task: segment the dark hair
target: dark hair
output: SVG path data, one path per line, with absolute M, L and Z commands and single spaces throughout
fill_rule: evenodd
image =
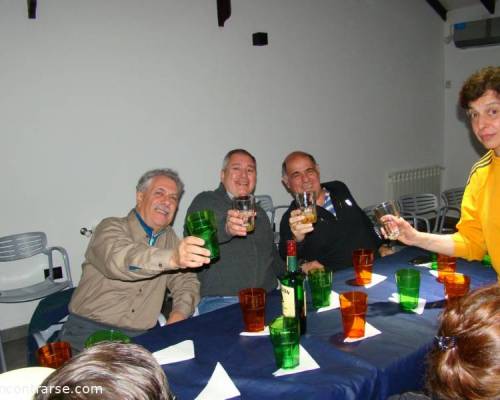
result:
M 257 167 L 257 163 L 255 158 L 251 153 L 246 150 L 238 148 L 239 149 L 234 149 L 228 152 L 225 156 L 223 160 L 222 166 L 222 170 L 225 170 L 227 166 L 232 155 L 237 154 L 242 154 L 247 156 L 251 158 L 255 165 Z
M 484 95 L 486 91 L 491 90 L 497 93 L 497 95 L 500 94 L 500 67 L 489 66 L 481 69 L 469 77 L 464 83 L 459 95 L 459 100 L 460 106 L 464 109 L 468 109 L 470 102 L 474 101 Z
M 290 158 L 297 156 L 303 156 L 308 158 L 315 164 L 313 165 L 317 165 L 317 163 L 314 157 L 310 154 L 306 152 L 300 151 L 294 151 L 286 156 L 282 164 L 282 168 L 281 173 L 282 171 L 282 177 L 286 175 L 287 173 L 287 163 Z
M 96 400 L 100 399 L 113 400 L 170 400 L 174 398 L 170 392 L 167 379 L 161 367 L 149 351 L 139 345 L 114 342 L 103 342 L 86 349 L 71 359 L 45 379 L 35 395 L 34 400 Z
M 432 394 L 441 400 L 463 399 L 472 400 L 491 400 L 500 398 L 500 287 L 497 283 L 476 290 L 447 306 L 440 319 L 440 326 L 438 336 L 452 338 L 453 344 L 448 347 L 438 346 L 431 351 L 428 357 L 427 380 L 427 386 Z

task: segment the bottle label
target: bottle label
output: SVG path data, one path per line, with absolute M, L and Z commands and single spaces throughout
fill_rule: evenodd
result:
M 288 317 L 296 317 L 295 312 L 295 292 L 293 287 L 288 286 L 281 284 L 282 306 L 282 310 L 283 316 Z

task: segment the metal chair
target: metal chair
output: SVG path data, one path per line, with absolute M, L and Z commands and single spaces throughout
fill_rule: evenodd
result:
M 47 240 L 45 232 L 31 232 L 7 236 L 0 238 L 0 262 L 11 262 L 28 258 L 41 254 L 46 255 L 48 263 L 48 275 L 44 280 L 37 283 L 22 287 L 6 290 L 0 290 L 0 303 L 13 303 L 26 302 L 44 298 L 54 293 L 73 287 L 70 268 L 69 258 L 65 249 L 57 246 L 53 247 L 47 247 Z M 63 280 L 56 281 L 54 276 L 53 255 L 54 251 L 60 253 L 64 266 L 64 276 Z M 6 365 L 1 338 L 0 339 L 0 360 L 2 371 L 6 371 Z M 40 276 L 47 266 L 41 266 Z
M 276 221 L 277 214 L 277 210 L 282 209 L 288 209 L 289 205 L 282 205 L 274 206 L 272 198 L 270 195 L 255 195 L 255 199 L 257 204 L 265 211 L 268 216 L 274 235 L 274 243 L 277 245 L 279 242 L 280 237 L 279 236 L 279 222 L 281 221 Z
M 271 224 L 274 222 L 274 207 L 272 199 L 270 195 L 255 195 L 255 201 L 266 213 L 267 214 Z
M 463 187 L 458 187 L 445 190 L 441 193 L 441 198 L 443 203 L 441 219 L 439 228 L 439 232 L 443 233 L 453 231 L 455 230 L 454 227 L 460 218 L 461 214 L 461 205 L 465 188 Z M 451 215 L 448 214 L 451 212 Z
M 430 232 L 437 232 L 440 225 L 441 213 L 442 213 L 437 196 L 431 193 L 414 193 L 400 196 L 398 200 L 400 207 L 401 216 L 414 218 L 415 225 L 414 226 L 417 230 L 423 225 L 418 223 L 418 219 L 424 222 L 425 231 Z

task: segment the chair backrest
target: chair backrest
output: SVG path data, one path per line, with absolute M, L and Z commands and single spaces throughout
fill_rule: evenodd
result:
M 45 232 L 27 232 L 29 233 L 24 233 L 6 236 L 0 238 L 0 262 L 5 262 L 18 260 L 30 257 L 45 252 L 47 245 L 47 240 Z
M 47 247 L 47 238 L 45 232 L 30 232 L 6 236 L 0 238 L 0 262 L 13 262 L 42 254 L 46 255 L 48 265 L 40 265 L 37 267 L 44 268 L 48 267 L 48 275 L 46 279 L 42 281 L 40 273 L 40 281 L 36 283 L 12 289 L 0 289 L 0 303 L 18 303 L 31 301 L 44 298 L 50 295 L 64 290 L 73 286 L 68 255 L 66 251 L 63 247 Z M 56 281 L 53 263 L 54 259 L 52 254 L 55 252 L 59 253 L 64 269 L 64 280 Z M 0 373 L 7 369 L 1 338 L 0 335 Z
M 45 280 L 42 280 L 43 275 L 40 274 L 40 282 L 26 286 L 22 286 L 15 289 L 0 289 L 0 303 L 12 303 L 30 301 L 45 297 L 54 292 L 73 286 L 68 253 L 63 247 L 57 246 L 47 247 L 47 235 L 43 232 L 28 232 L 0 237 L 0 262 L 10 263 L 14 264 L 18 261 L 42 254 L 47 258 L 45 263 L 36 262 L 37 268 L 48 269 L 48 275 Z M 59 255 L 57 261 L 62 262 L 62 271 L 65 273 L 60 277 L 56 277 L 54 265 L 54 252 Z M 26 283 L 21 280 L 18 283 L 22 285 Z M 60 278 L 61 280 L 55 281 Z
M 279 227 L 282 216 L 289 206 L 287 205 L 280 205 L 274 206 L 274 204 L 271 195 L 255 195 L 255 200 L 260 206 L 267 214 L 269 218 L 274 235 L 274 240 L 275 244 L 279 244 Z
M 401 212 L 405 214 L 418 215 L 432 214 L 433 213 L 437 214 L 439 211 L 439 202 L 437 196 L 431 193 L 414 193 L 400 196 L 398 200 L 400 207 Z
M 273 221 L 274 215 L 274 208 L 272 198 L 270 195 L 255 195 L 255 200 L 256 202 L 267 214 L 272 225 Z
M 450 207 L 454 207 L 455 208 L 460 209 L 465 188 L 463 187 L 457 187 L 459 188 L 454 188 L 448 189 L 443 191 L 441 196 L 445 205 Z

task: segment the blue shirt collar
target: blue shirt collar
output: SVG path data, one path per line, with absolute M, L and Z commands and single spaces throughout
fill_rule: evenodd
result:
M 158 238 L 161 234 L 165 232 L 165 229 L 160 230 L 157 234 L 154 234 L 153 229 L 147 225 L 135 208 L 134 207 L 134 211 L 137 218 L 144 231 L 145 231 L 149 239 L 149 244 L 150 246 L 154 246 Z

